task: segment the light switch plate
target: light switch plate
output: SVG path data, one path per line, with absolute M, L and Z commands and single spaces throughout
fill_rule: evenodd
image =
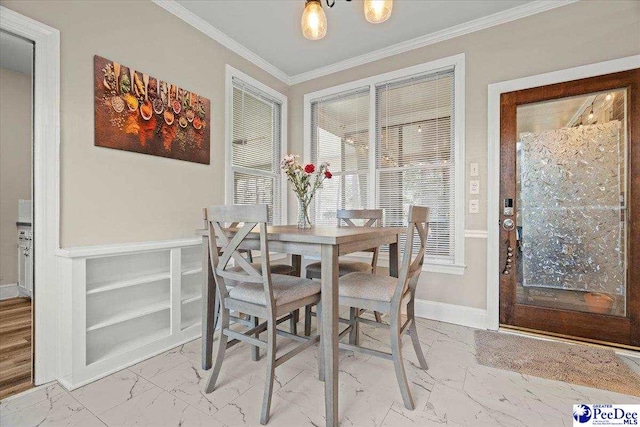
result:
M 473 200 L 469 200 L 469 213 L 475 214 L 479 213 L 479 200 L 475 199 L 471 199 Z
M 479 180 L 471 180 L 469 183 L 469 193 L 472 194 L 479 194 L 480 192 L 480 185 Z
M 475 176 L 479 176 L 479 167 L 477 162 L 474 162 L 470 163 L 470 176 L 474 177 Z

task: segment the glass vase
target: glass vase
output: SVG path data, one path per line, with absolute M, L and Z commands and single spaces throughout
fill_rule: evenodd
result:
M 297 227 L 300 229 L 307 229 L 311 228 L 311 224 L 308 210 L 309 210 L 310 199 L 307 203 L 304 200 L 298 199 Z

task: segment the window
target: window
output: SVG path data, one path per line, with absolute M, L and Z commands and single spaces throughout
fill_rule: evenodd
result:
M 431 210 L 426 266 L 427 270 L 459 274 L 464 271 L 464 71 L 464 55 L 453 57 L 366 79 L 311 94 L 305 96 L 308 159 L 314 162 L 329 161 L 337 179 L 327 183 L 317 196 L 314 214 L 316 224 L 336 224 L 335 213 L 337 209 L 380 208 L 384 210 L 383 224 L 390 226 L 406 225 L 409 204 L 428 206 Z
M 269 208 L 269 224 L 283 224 L 286 215 L 285 196 L 283 192 L 284 180 L 279 168 L 279 163 L 283 153 L 283 148 L 286 144 L 283 137 L 284 119 L 286 112 L 286 98 L 280 94 L 228 66 L 228 76 L 229 92 L 227 101 L 228 109 L 228 123 L 227 140 L 228 154 L 227 187 L 227 202 L 237 204 L 267 204 Z
M 369 113 L 369 88 L 367 87 L 324 99 L 314 101 L 311 106 L 311 147 L 310 158 L 312 163 L 329 162 L 333 178 L 324 181 L 323 187 L 316 195 L 312 211 L 316 225 L 337 225 L 336 209 L 362 209 L 368 207 L 369 191 L 368 181 L 369 159 L 369 133 L 368 129 Z

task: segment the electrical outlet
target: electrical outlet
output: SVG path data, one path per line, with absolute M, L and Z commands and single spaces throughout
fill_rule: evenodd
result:
M 470 176 L 474 177 L 475 176 L 479 176 L 479 167 L 477 162 L 474 162 L 470 163 Z
M 469 183 L 469 193 L 472 194 L 479 194 L 480 190 L 480 185 L 479 180 L 471 180 Z
M 469 200 L 469 213 L 475 214 L 479 213 L 479 200 L 475 199 L 471 199 L 473 200 Z

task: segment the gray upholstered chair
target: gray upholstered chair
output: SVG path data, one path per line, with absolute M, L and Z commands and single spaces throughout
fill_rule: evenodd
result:
M 253 347 L 266 349 L 267 372 L 260 423 L 264 424 L 268 423 L 275 372 L 275 368 L 317 342 L 320 336 L 305 338 L 277 329 L 277 324 L 290 319 L 293 311 L 307 305 L 320 303 L 320 285 L 310 280 L 292 276 L 271 274 L 267 236 L 267 205 L 253 205 L 237 206 L 215 206 L 207 209 L 209 238 L 210 258 L 220 303 L 220 315 L 221 331 L 214 366 L 206 388 L 206 394 L 214 391 L 226 350 L 241 341 L 249 343 Z M 261 257 L 259 269 L 240 254 L 239 247 L 256 226 L 259 227 L 259 234 Z M 255 322 L 255 326 L 250 325 L 248 330 L 241 332 L 230 329 L 230 310 L 248 314 Z M 276 358 L 276 334 L 303 342 L 292 350 Z M 245 223 L 242 227 L 231 230 L 224 225 L 232 221 Z M 259 339 L 260 333 L 267 331 L 267 341 Z M 266 319 L 265 323 L 258 324 L 258 318 Z M 228 286 L 229 281 L 233 282 L 233 286 Z M 232 259 L 235 265 L 231 265 Z
M 383 216 L 383 209 L 359 209 L 357 210 L 338 210 L 336 214 L 338 221 L 338 226 L 354 227 L 359 226 L 368 227 L 379 226 Z M 355 261 L 339 261 L 339 276 L 343 276 L 350 273 L 356 272 L 371 273 L 375 274 L 379 252 L 379 248 L 372 248 L 366 251 L 372 253 L 372 259 L 370 263 Z M 314 262 L 306 266 L 306 277 L 309 279 L 321 279 L 321 262 Z M 305 308 L 305 335 L 309 337 L 311 328 L 311 315 L 312 317 L 311 305 Z M 375 315 L 376 321 L 381 322 L 381 316 L 376 311 Z M 353 220 L 359 220 L 364 221 L 362 225 L 355 224 Z
M 415 406 L 408 385 L 402 354 L 402 338 L 405 333 L 410 334 L 421 368 L 425 370 L 428 368 L 418 337 L 414 314 L 415 291 L 424 261 L 428 231 L 429 208 L 410 205 L 405 248 L 398 278 L 358 272 L 348 274 L 340 278 L 339 291 L 339 304 L 356 309 L 355 324 L 351 324 L 342 332 L 341 336 L 349 329 L 358 331 L 357 324 L 361 322 L 378 327 L 384 327 L 390 330 L 390 341 L 391 353 L 379 351 L 352 344 L 340 343 L 341 348 L 393 360 L 396 375 L 405 407 L 412 410 Z M 388 313 L 390 317 L 390 324 L 386 325 L 359 317 L 361 309 L 372 310 Z M 413 254 L 413 242 L 416 234 L 420 245 L 417 254 Z M 322 359 L 324 354 L 320 351 L 320 379 L 324 380 Z M 407 320 L 402 322 L 402 307 L 406 307 Z

